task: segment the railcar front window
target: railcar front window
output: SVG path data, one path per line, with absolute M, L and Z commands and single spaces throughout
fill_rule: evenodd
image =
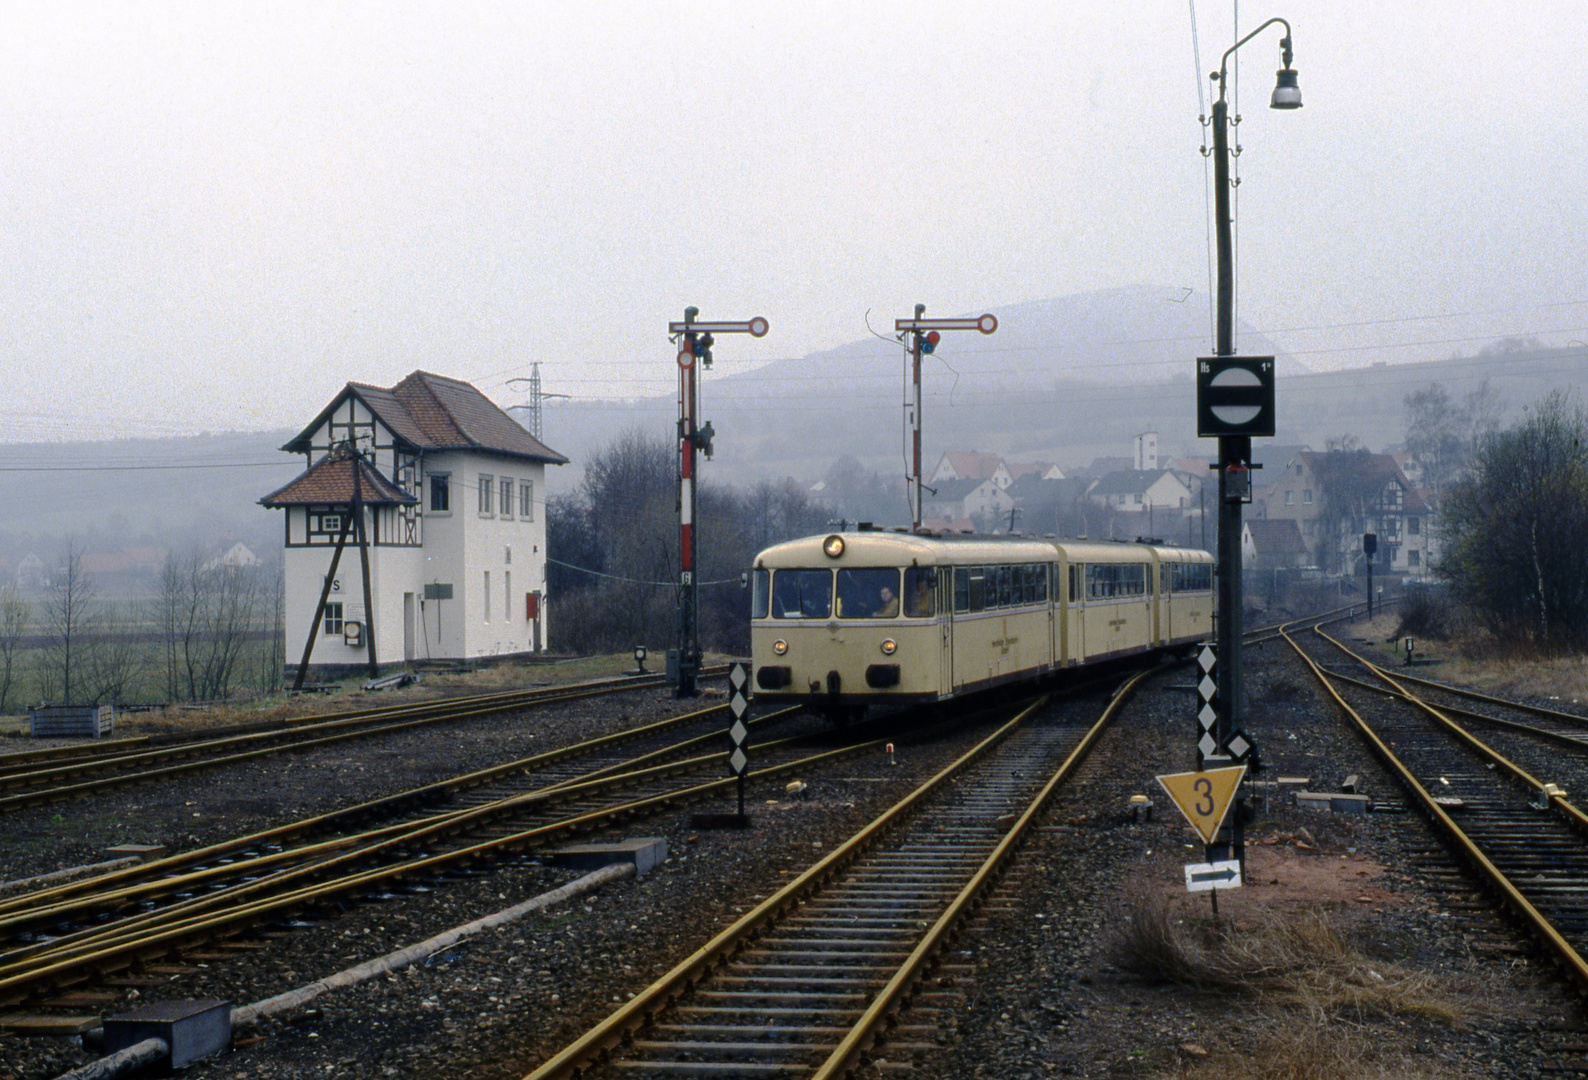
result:
M 772 595 L 772 617 L 780 619 L 811 618 L 828 618 L 832 608 L 832 576 L 829 570 L 780 570 L 774 573 Z
M 753 572 L 751 596 L 752 610 L 751 615 L 752 619 L 766 619 L 769 612 L 770 586 L 770 572 L 764 569 L 757 569 Z
M 935 571 L 926 568 L 910 567 L 905 570 L 905 615 L 909 617 L 931 617 L 935 615 Z
M 856 569 L 842 569 L 837 572 L 837 617 L 845 619 L 886 618 L 897 618 L 900 611 L 899 588 L 900 574 L 897 568 L 860 568 Z

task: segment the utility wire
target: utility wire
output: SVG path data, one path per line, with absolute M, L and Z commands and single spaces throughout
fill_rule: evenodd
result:
M 600 572 L 548 557 L 544 560 L 549 563 L 597 577 L 628 583 L 670 587 L 680 585 L 678 581 L 662 581 L 638 579 Z M 698 586 L 709 586 L 740 583 L 738 579 L 723 579 L 714 581 L 698 582 Z

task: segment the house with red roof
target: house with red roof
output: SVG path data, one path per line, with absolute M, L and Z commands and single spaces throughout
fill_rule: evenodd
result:
M 304 455 L 306 471 L 259 502 L 284 512 L 287 657 L 295 664 L 308 646 L 309 668 L 343 668 L 377 662 L 392 665 L 430 659 L 463 660 L 539 651 L 546 639 L 544 467 L 567 463 L 467 382 L 417 370 L 391 388 L 349 383 L 283 450 Z

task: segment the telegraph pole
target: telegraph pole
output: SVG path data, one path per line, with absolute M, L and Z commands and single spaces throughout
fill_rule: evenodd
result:
M 698 596 L 697 555 L 694 531 L 697 507 L 696 473 L 698 452 L 703 451 L 708 459 L 712 456 L 714 431 L 710 423 L 699 424 L 697 366 L 710 369 L 715 333 L 746 333 L 758 338 L 768 333 L 768 321 L 760 316 L 744 322 L 697 322 L 698 308 L 691 306 L 685 309 L 683 322 L 669 322 L 669 339 L 678 343 L 679 391 L 680 417 L 678 423 L 679 458 L 678 491 L 680 522 L 680 604 L 679 645 L 668 653 L 668 675 L 678 698 L 695 697 L 701 661 L 698 626 Z
M 993 314 L 986 314 L 973 318 L 923 319 L 925 304 L 915 304 L 913 319 L 897 319 L 895 325 L 896 334 L 902 341 L 908 334 L 911 362 L 913 395 L 912 432 L 912 530 L 920 531 L 922 516 L 922 402 L 921 357 L 934 351 L 941 338 L 941 330 L 976 330 L 984 334 L 991 334 L 997 330 L 998 320 Z

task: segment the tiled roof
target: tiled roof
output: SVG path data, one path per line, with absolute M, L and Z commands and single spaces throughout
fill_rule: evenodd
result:
M 287 485 L 259 500 L 261 505 L 273 508 L 308 505 L 351 505 L 354 492 L 354 470 L 356 462 L 361 498 L 366 505 L 412 504 L 418 500 L 382 477 L 378 471 L 362 458 L 343 453 L 333 453 L 315 464 Z
M 1148 489 L 1166 474 L 1166 470 L 1123 470 L 1108 473 L 1098 481 L 1089 494 L 1097 497 L 1114 495 L 1145 494 Z
M 1252 539 L 1256 551 L 1262 554 L 1282 555 L 1295 555 L 1304 553 L 1305 549 L 1299 529 L 1295 521 L 1288 519 L 1261 519 L 1253 518 L 1242 522 Z
M 966 451 L 949 451 L 944 454 L 959 480 L 972 479 L 984 480 L 990 478 L 996 470 L 1001 461 L 1000 455 L 992 452 Z
M 931 487 L 936 490 L 926 492 L 925 501 L 941 503 L 959 502 L 988 482 L 986 478 L 960 478 L 960 479 L 937 481 Z
M 282 448 L 290 452 L 307 452 L 312 435 L 348 394 L 355 395 L 400 439 L 416 450 L 479 450 L 554 464 L 565 464 L 569 459 L 545 446 L 473 386 L 465 382 L 417 370 L 390 389 L 352 382 L 296 437 Z

